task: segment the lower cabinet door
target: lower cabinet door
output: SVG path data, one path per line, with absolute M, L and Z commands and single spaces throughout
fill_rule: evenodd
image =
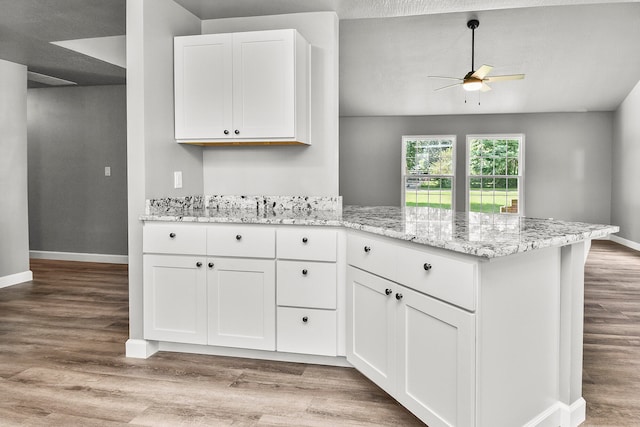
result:
M 390 394 L 394 394 L 396 385 L 396 356 L 395 317 L 397 301 L 394 296 L 394 290 L 398 285 L 353 267 L 347 267 L 347 360 L 357 369 L 371 380 Z
M 286 307 L 278 307 L 277 326 L 277 351 L 318 355 L 337 356 L 337 319 L 335 310 L 325 310 L 308 308 Z
M 207 340 L 206 276 L 205 259 L 191 256 L 165 255 L 144 255 L 143 260 L 144 275 L 143 290 L 144 334 L 145 339 L 154 340 L 198 344 L 206 344 Z
M 233 258 L 216 258 L 207 260 L 208 344 L 234 347 L 275 351 L 276 340 L 275 260 L 268 260 Z
M 403 287 L 398 288 L 402 296 L 397 315 L 398 383 L 396 399 L 409 409 L 430 427 L 447 426 L 474 426 L 475 401 L 475 316 L 467 312 L 427 296 Z

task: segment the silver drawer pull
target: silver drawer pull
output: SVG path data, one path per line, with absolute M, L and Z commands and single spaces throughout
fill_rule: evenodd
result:
M 401 293 L 396 293 L 395 298 L 398 300 L 402 300 L 403 298 L 403 294 Z
M 429 263 L 424 263 L 423 267 L 425 271 L 428 271 L 432 269 L 432 265 Z
M 305 276 L 308 274 L 308 270 L 307 269 L 303 269 L 302 271 L 302 275 L 306 275 Z
M 371 251 L 371 247 L 369 246 L 365 246 L 364 248 L 364 252 L 367 253 L 369 253 Z
M 308 238 L 307 237 L 303 237 L 302 240 L 303 243 L 307 243 L 308 242 Z
M 176 234 L 173 232 L 172 231 L 169 235 L 170 238 L 172 239 L 176 237 Z
M 302 317 L 302 321 L 303 323 L 307 323 L 308 322 L 308 318 L 309 317 L 306 316 Z
M 235 237 L 237 241 L 238 239 L 238 241 L 242 239 L 242 236 L 239 234 Z

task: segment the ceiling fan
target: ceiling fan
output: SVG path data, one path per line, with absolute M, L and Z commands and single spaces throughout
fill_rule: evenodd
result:
M 475 30 L 479 25 L 478 19 L 472 19 L 467 22 L 467 27 L 472 30 L 472 71 L 468 72 L 463 78 L 436 76 L 427 76 L 431 78 L 455 80 L 459 82 L 454 84 L 435 89 L 437 91 L 454 87 L 461 85 L 465 91 L 481 91 L 485 92 L 492 89 L 487 83 L 499 82 L 500 81 L 524 79 L 525 74 L 518 74 L 495 76 L 487 76 L 493 67 L 488 65 L 483 65 L 474 71 L 475 35 Z

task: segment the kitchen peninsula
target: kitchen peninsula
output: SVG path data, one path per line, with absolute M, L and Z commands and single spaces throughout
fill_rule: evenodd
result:
M 341 206 L 341 198 L 204 196 L 148 201 L 143 230 L 144 274 L 144 342 L 127 344 L 148 346 L 144 356 L 159 350 L 191 352 L 354 366 L 430 426 L 578 425 L 585 419 L 585 402 L 581 395 L 582 369 L 583 267 L 589 240 L 618 232 L 618 227 L 515 216 L 457 213 L 443 209 Z

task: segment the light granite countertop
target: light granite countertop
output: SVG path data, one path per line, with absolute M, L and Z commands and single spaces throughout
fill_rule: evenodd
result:
M 507 214 L 455 213 L 449 210 L 421 207 L 414 208 L 345 206 L 342 210 L 281 210 L 277 211 L 252 209 L 225 210 L 205 208 L 196 209 L 174 208 L 151 209 L 139 219 L 143 221 L 155 221 L 213 223 L 231 223 L 321 226 L 338 226 L 476 256 L 487 258 L 494 258 L 552 246 L 561 246 L 589 239 L 602 238 L 619 231 L 617 226 L 521 217 Z

